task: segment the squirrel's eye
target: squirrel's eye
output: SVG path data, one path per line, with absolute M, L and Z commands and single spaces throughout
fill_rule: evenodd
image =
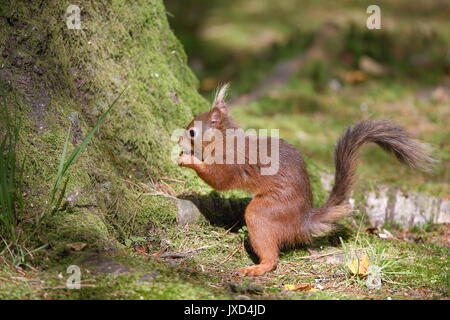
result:
M 190 137 L 194 138 L 196 135 L 196 130 L 193 128 L 189 130 L 189 133 Z

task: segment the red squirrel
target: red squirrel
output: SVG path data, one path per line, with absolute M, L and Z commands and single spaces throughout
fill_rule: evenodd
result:
M 335 183 L 325 204 L 319 208 L 313 208 L 313 197 L 306 165 L 300 153 L 291 145 L 282 139 L 267 137 L 268 142 L 277 142 L 279 146 L 278 151 L 279 166 L 276 174 L 262 175 L 261 170 L 265 165 L 259 160 L 251 162 L 248 155 L 249 149 L 247 143 L 244 150 L 236 150 L 237 146 L 232 144 L 233 151 L 245 153 L 245 163 L 223 163 L 208 161 L 201 152 L 193 151 L 196 141 L 200 141 L 200 149 L 203 151 L 218 140 L 220 145 L 226 147 L 226 130 L 240 128 L 229 115 L 225 99 L 227 84 L 218 91 L 210 111 L 196 116 L 187 127 L 179 142 L 182 152 L 177 160 L 179 165 L 195 170 L 199 177 L 215 189 L 221 191 L 233 189 L 242 189 L 251 193 L 253 198 L 246 208 L 244 216 L 251 245 L 259 260 L 259 264 L 238 269 L 239 273 L 250 276 L 258 276 L 275 269 L 278 262 L 279 252 L 281 248 L 311 241 L 313 236 L 324 235 L 331 231 L 338 220 L 351 212 L 348 202 L 354 180 L 357 163 L 358 149 L 367 142 L 376 143 L 385 150 L 394 154 L 401 162 L 416 169 L 429 170 L 434 160 L 430 155 L 431 150 L 428 145 L 413 139 L 403 128 L 390 122 L 381 120 L 367 120 L 347 128 L 338 141 L 334 151 L 335 169 Z M 202 140 L 198 132 L 205 132 L 212 129 L 223 134 L 223 139 Z

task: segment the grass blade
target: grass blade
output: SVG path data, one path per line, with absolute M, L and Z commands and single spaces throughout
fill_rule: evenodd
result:
M 105 111 L 99 119 L 96 124 L 87 135 L 79 146 L 75 148 L 76 149 L 72 152 L 67 161 L 64 165 L 61 175 L 64 176 L 67 171 L 72 164 L 78 157 L 81 153 L 81 152 L 85 150 L 88 144 L 94 135 L 95 134 L 106 119 L 106 117 L 110 112 L 119 99 L 122 95 L 124 93 L 125 89 L 116 97 L 116 98 L 110 105 L 106 111 Z
M 62 180 L 63 176 L 63 172 L 66 155 L 68 147 L 68 144 L 71 132 L 71 128 L 69 128 L 62 153 L 60 158 L 60 162 L 57 173 L 55 182 L 51 191 L 50 196 L 49 206 L 51 207 L 53 204 L 55 197 L 57 191 L 61 180 Z M 45 210 L 44 212 L 41 214 L 45 214 Z
M 47 209 L 41 214 L 41 219 L 48 213 L 52 213 L 56 212 L 63 199 L 67 185 L 68 179 L 66 181 L 59 197 L 56 196 L 60 186 L 61 182 L 66 175 L 69 169 L 73 164 L 82 152 L 86 149 L 89 142 L 90 142 L 94 135 L 105 121 L 107 116 L 125 91 L 125 87 L 109 106 L 107 110 L 101 115 L 99 119 L 95 125 L 89 132 L 84 139 L 70 154 L 67 160 L 65 161 L 67 151 L 68 147 L 71 130 L 69 129 L 66 139 L 64 147 L 60 160 L 55 182 L 52 189 L 50 193 L 50 197 L 49 202 Z M 55 204 L 56 198 L 57 200 Z

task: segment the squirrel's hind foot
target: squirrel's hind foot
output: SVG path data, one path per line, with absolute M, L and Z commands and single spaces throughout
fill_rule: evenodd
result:
M 259 265 L 255 265 L 247 267 L 240 268 L 235 271 L 243 275 L 250 276 L 259 276 L 271 271 L 275 269 L 277 265 L 267 264 L 257 264 Z

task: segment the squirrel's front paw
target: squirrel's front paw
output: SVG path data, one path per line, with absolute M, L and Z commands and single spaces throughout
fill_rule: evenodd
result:
M 182 153 L 176 160 L 177 164 L 180 166 L 182 166 L 188 163 L 189 159 L 192 156 Z
M 201 162 L 199 159 L 192 155 L 189 155 L 184 153 L 182 154 L 181 154 L 177 160 L 178 165 L 183 166 L 185 166 L 195 164 L 200 164 Z

